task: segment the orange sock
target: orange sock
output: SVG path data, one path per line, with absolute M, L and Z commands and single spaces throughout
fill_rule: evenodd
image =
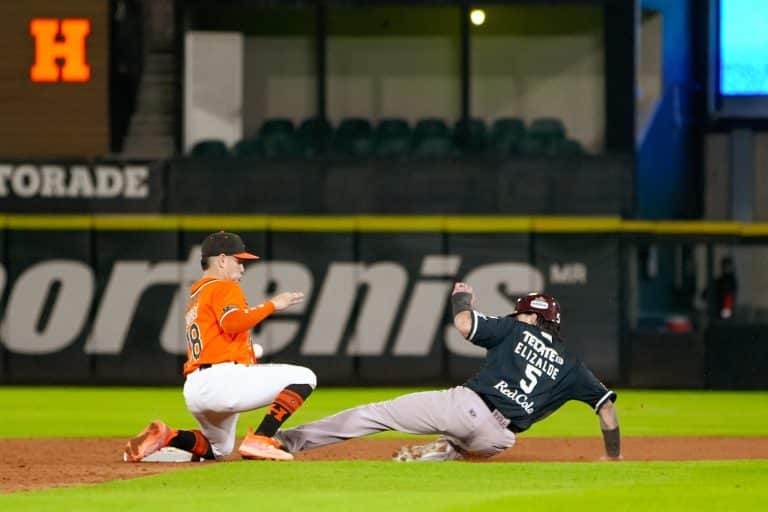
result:
M 177 448 L 193 453 L 193 454 L 206 459 L 215 459 L 210 443 L 204 435 L 198 430 L 179 430 L 176 435 L 169 440 L 168 445 Z
M 255 434 L 271 437 L 276 433 L 279 428 L 304 402 L 311 393 L 313 388 L 306 384 L 294 384 L 286 387 L 278 394 L 257 430 Z

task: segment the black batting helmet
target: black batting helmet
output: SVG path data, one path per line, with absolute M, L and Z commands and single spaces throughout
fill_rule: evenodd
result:
M 534 292 L 517 299 L 516 307 L 512 314 L 513 316 L 522 313 L 536 313 L 544 319 L 559 325 L 561 320 L 561 315 L 559 303 L 552 296 Z

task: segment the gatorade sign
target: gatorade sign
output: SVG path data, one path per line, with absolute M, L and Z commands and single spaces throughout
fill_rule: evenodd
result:
M 91 69 L 87 61 L 86 40 L 91 31 L 91 24 L 89 20 L 76 18 L 66 19 L 37 18 L 30 21 L 30 32 L 34 40 L 35 49 L 34 51 L 35 61 L 30 70 L 30 79 L 34 82 L 89 82 L 91 75 Z

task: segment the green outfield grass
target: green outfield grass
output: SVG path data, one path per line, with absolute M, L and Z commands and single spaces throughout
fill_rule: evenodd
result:
M 0 387 L 0 438 L 39 437 L 117 437 L 133 435 L 153 419 L 159 418 L 176 427 L 191 427 L 196 423 L 186 410 L 180 388 L 128 388 Z M 657 391 L 618 390 L 619 398 L 617 404 L 623 435 L 703 435 L 768 436 L 768 392 Z M 317 419 L 355 405 L 392 398 L 416 390 L 403 388 L 320 388 L 288 422 L 288 426 Z M 599 435 L 596 418 L 589 407 L 581 403 L 571 402 L 549 418 L 536 425 L 523 435 L 540 436 L 588 436 Z M 259 423 L 264 410 L 242 414 L 238 430 L 243 435 L 249 424 Z
M 254 511 L 404 511 L 506 511 L 523 509 L 571 511 L 615 510 L 624 511 L 674 510 L 678 511 L 763 510 L 768 502 L 768 461 L 737 461 L 584 463 L 467 463 L 404 464 L 361 461 L 276 463 L 251 461 L 202 464 L 198 468 L 131 480 L 68 488 L 0 495 L 0 510 L 73 510 L 95 512 L 110 508 L 141 511 Z M 195 425 L 185 409 L 180 389 L 0 387 L 0 437 L 128 437 L 157 416 L 178 427 Z M 623 435 L 715 435 L 768 436 L 768 392 L 685 392 L 620 390 L 618 406 Z M 330 389 L 320 388 L 288 424 L 312 420 L 361 403 L 390 398 L 415 390 L 402 388 Z M 596 417 L 588 407 L 575 402 L 524 434 L 532 436 L 599 436 Z M 239 431 L 260 420 L 260 412 L 244 414 Z
M 526 510 L 590 511 L 597 510 L 636 511 L 686 511 L 763 510 L 768 496 L 768 461 L 736 462 L 640 463 L 570 463 L 480 464 L 450 463 L 400 464 L 381 462 L 330 462 L 298 463 L 248 462 L 207 465 L 198 469 L 105 484 L 0 496 L 1 510 L 50 511 L 72 510 L 94 512 L 116 507 L 121 511 L 265 511 L 445 511 L 480 510 L 484 512 Z

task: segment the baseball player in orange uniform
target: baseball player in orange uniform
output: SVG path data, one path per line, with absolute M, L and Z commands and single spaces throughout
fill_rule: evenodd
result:
M 305 367 L 281 364 L 258 364 L 249 337 L 250 330 L 274 312 L 285 309 L 302 301 L 304 296 L 302 292 L 284 292 L 261 304 L 249 308 L 239 282 L 244 271 L 243 262 L 259 258 L 246 251 L 244 243 L 238 235 L 221 231 L 207 236 L 202 245 L 202 259 L 203 277 L 192 285 L 185 317 L 187 349 L 187 360 L 184 366 L 185 377 L 184 396 L 187 407 L 199 423 L 201 430 L 179 430 L 170 428 L 160 420 L 155 420 L 143 431 L 127 443 L 124 453 L 124 461 L 138 462 L 167 446 L 191 452 L 194 456 L 206 459 L 225 457 L 233 451 L 239 413 L 272 404 L 255 433 L 251 428 L 239 448 L 240 455 L 247 459 L 291 460 L 293 455 L 280 449 L 280 444 L 272 437 L 287 418 L 301 406 L 316 386 L 316 375 Z

